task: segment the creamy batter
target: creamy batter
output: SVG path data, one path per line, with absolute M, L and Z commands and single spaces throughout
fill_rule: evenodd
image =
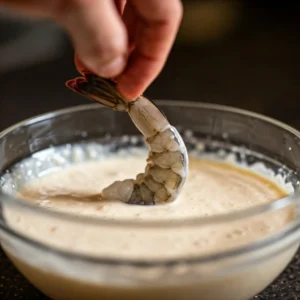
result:
M 178 219 L 209 216 L 241 209 L 273 201 L 285 196 L 287 192 L 270 181 L 251 172 L 243 170 L 228 164 L 202 160 L 194 158 L 190 162 L 189 177 L 183 189 L 176 201 L 170 204 L 150 206 L 129 205 L 118 201 L 103 201 L 100 196 L 102 189 L 114 181 L 129 178 L 135 178 L 136 174 L 144 172 L 145 162 L 145 157 L 130 157 L 126 158 L 112 158 L 105 161 L 85 163 L 51 174 L 29 184 L 21 192 L 19 197 L 28 201 L 34 202 L 38 205 L 57 210 L 65 211 L 79 215 L 92 215 L 100 218 L 115 219 L 141 219 L 145 220 Z
M 226 213 L 273 201 L 285 196 L 287 192 L 269 180 L 251 172 L 228 164 L 191 158 L 189 178 L 175 203 L 153 206 L 138 206 L 125 204 L 118 201 L 103 201 L 99 195 L 104 187 L 116 180 L 122 180 L 126 178 L 134 178 L 136 174 L 143 172 L 145 165 L 145 157 L 130 157 L 126 159 L 117 157 L 97 162 L 88 162 L 53 173 L 30 183 L 20 193 L 18 197 L 49 209 L 67 212 L 72 214 L 91 216 L 101 219 L 118 220 L 152 221 L 157 220 L 187 220 L 194 217 L 203 217 Z M 210 254 L 240 246 L 249 244 L 281 230 L 293 217 L 293 210 L 287 209 L 250 218 L 246 220 L 202 226 L 185 226 L 177 228 L 142 227 L 129 227 L 123 226 L 115 227 L 78 224 L 13 209 L 5 209 L 5 216 L 11 226 L 24 234 L 54 247 L 98 257 L 132 259 L 162 259 L 196 257 L 202 254 Z M 146 290 L 136 290 L 136 294 L 122 290 L 118 293 L 100 285 L 95 278 L 87 279 L 85 286 L 83 277 L 58 273 L 58 267 L 53 266 L 50 273 L 41 272 L 45 267 L 30 269 L 29 265 L 11 256 L 20 269 L 45 291 L 56 299 L 120 299 L 128 296 L 128 299 L 163 299 L 169 293 L 148 290 L 146 298 Z M 285 255 L 274 264 L 274 260 L 267 266 L 269 274 L 259 275 L 261 279 L 248 284 L 248 289 L 232 277 L 219 281 L 197 285 L 194 295 L 180 298 L 175 292 L 173 299 L 246 299 L 256 293 L 277 276 L 289 260 L 295 249 Z M 59 294 L 51 290 L 46 282 L 58 285 L 63 282 L 67 290 Z M 240 294 L 236 294 L 238 290 L 224 289 L 225 280 L 230 285 L 242 288 Z M 189 287 L 189 293 L 196 287 Z M 236 279 L 240 282 L 240 273 Z M 200 296 L 204 290 L 206 295 Z M 262 272 L 263 268 L 256 271 Z

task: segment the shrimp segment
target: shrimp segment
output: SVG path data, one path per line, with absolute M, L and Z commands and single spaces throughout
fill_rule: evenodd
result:
M 150 205 L 172 202 L 176 199 L 184 184 L 188 175 L 188 154 L 184 143 L 176 128 L 170 125 L 166 117 L 153 102 L 142 96 L 132 101 L 128 101 L 119 94 L 115 87 L 115 83 L 109 80 L 101 78 L 94 74 L 86 73 L 84 76 L 70 80 L 66 83 L 68 87 L 91 100 L 120 112 L 127 112 L 135 125 L 143 135 L 150 149 L 146 167 L 144 173 L 136 175 L 136 179 L 128 179 L 121 181 L 116 181 L 102 191 L 102 198 L 109 200 L 119 200 L 129 204 Z

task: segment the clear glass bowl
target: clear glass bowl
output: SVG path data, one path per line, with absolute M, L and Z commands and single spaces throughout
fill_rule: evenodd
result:
M 56 146 L 68 145 L 71 154 L 67 160 L 52 159 L 51 166 L 38 164 L 44 171 L 53 166 L 63 167 L 75 161 L 72 145 L 93 141 L 98 141 L 109 144 L 116 139 L 128 143 L 128 139 L 118 139 L 125 136 L 136 136 L 138 132 L 127 115 L 106 109 L 96 103 L 57 111 L 30 119 L 9 128 L 0 134 L 0 170 L 3 174 L 1 184 L 0 236 L 2 247 L 16 267 L 39 289 L 51 298 L 56 300 L 79 299 L 163 299 L 168 296 L 173 299 L 230 300 L 247 300 L 261 291 L 279 275 L 291 260 L 298 248 L 300 233 L 299 202 L 300 133 L 284 124 L 254 113 L 221 106 L 187 102 L 167 101 L 157 101 L 159 105 L 167 116 L 171 124 L 177 127 L 182 134 L 190 151 L 200 149 L 221 158 L 229 155 L 249 166 L 262 162 L 275 174 L 294 188 L 294 192 L 287 197 L 274 202 L 222 215 L 167 221 L 120 220 L 116 221 L 77 216 L 50 210 L 19 200 L 12 196 L 15 188 L 38 175 L 37 164 L 26 171 L 27 176 L 14 176 L 13 171 L 5 173 L 10 167 L 41 150 L 48 149 L 46 154 L 55 156 Z M 222 244 L 214 253 L 202 251 L 198 254 L 176 253 L 169 256 L 165 253 L 160 253 L 160 245 L 164 245 L 164 249 L 174 249 L 183 240 L 192 242 L 196 240 L 201 242 L 206 231 L 212 232 L 210 239 L 218 239 L 218 229 L 228 228 L 232 243 L 226 247 Z M 36 230 L 43 229 L 45 220 L 59 228 L 61 232 L 68 232 L 63 239 L 69 243 L 74 239 L 82 239 L 82 245 L 66 248 L 64 241 L 56 236 L 44 238 L 39 235 L 29 234 L 22 227 L 10 222 L 9 215 L 14 211 L 32 219 L 33 224 L 40 224 Z M 287 214 L 291 216 L 288 223 L 271 234 L 264 234 L 245 243 L 239 238 L 241 226 L 275 217 L 279 214 Z M 130 242 L 133 234 L 139 239 L 138 254 L 123 247 L 123 241 Z M 118 255 L 97 256 L 97 250 L 101 245 L 118 251 Z M 87 253 L 83 242 L 91 235 L 95 244 L 95 253 Z M 93 159 L 85 153 L 79 160 L 83 161 Z M 84 229 L 85 235 L 78 237 L 76 232 Z

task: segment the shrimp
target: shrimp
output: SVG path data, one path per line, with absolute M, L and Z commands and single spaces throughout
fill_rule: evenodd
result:
M 67 81 L 66 86 L 91 100 L 120 112 L 127 112 L 137 128 L 142 134 L 150 149 L 146 167 L 144 173 L 138 174 L 135 179 L 126 179 L 122 181 L 116 181 L 102 190 L 102 199 L 123 201 L 128 204 L 145 205 L 152 205 L 172 202 L 176 199 L 182 188 L 188 175 L 188 155 L 186 147 L 182 138 L 176 128 L 170 125 L 166 117 L 154 103 L 143 96 L 131 101 L 126 100 L 119 94 L 113 81 L 99 77 L 95 74 L 81 72 L 83 76 Z

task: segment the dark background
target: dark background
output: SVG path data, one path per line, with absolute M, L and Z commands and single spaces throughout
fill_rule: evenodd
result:
M 200 101 L 236 106 L 269 115 L 294 125 L 300 127 L 299 107 L 300 85 L 300 10 L 296 1 L 241 1 L 228 1 L 224 0 L 214 1 L 184 0 L 185 13 L 181 29 L 165 68 L 157 79 L 146 91 L 146 95 L 152 98 Z M 64 107 L 87 103 L 86 100 L 67 89 L 64 84 L 67 79 L 77 75 L 73 63 L 73 50 L 67 38 L 61 30 L 45 22 L 37 23 L 21 22 L 17 19 L 7 21 L 0 18 L 0 129 L 34 115 Z M 25 40 L 31 33 L 32 37 Z
M 208 102 L 234 106 L 262 113 L 283 121 L 300 129 L 300 10 L 297 1 L 261 1 L 250 0 L 230 1 L 222 0 L 216 1 L 184 0 L 185 12 L 183 22 L 176 42 L 165 68 L 158 78 L 144 94 L 154 99 L 170 99 Z M 73 64 L 73 50 L 69 41 L 62 30 L 54 24 L 46 22 L 33 22 L 0 10 L 0 130 L 17 122 L 34 115 L 65 107 L 87 103 L 86 100 L 67 89 L 64 84 L 67 79 L 78 76 Z M 18 273 L 0 251 L 0 299 L 45 299 L 42 295 L 29 285 L 25 279 Z M 300 299 L 300 266 L 299 255 L 282 276 L 266 291 L 254 299 L 273 299 L 292 300 Z

